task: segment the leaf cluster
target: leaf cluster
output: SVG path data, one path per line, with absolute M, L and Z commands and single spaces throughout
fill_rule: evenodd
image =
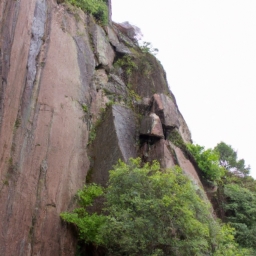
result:
M 153 55 L 156 55 L 157 54 L 159 50 L 156 48 L 154 48 L 150 42 L 146 42 L 144 41 L 142 45 L 140 46 L 140 50 L 141 49 L 143 53 L 149 53 Z
M 75 209 L 72 213 L 64 212 L 59 215 L 65 222 L 74 224 L 77 228 L 80 239 L 84 241 L 85 243 L 102 244 L 103 241 L 100 230 L 107 218 L 103 215 L 95 214 L 97 213 L 89 214 L 86 208 L 89 206 L 91 206 L 95 198 L 103 195 L 103 188 L 94 184 L 89 185 L 91 186 L 86 186 L 81 190 L 79 190 L 77 194 L 80 207 Z
M 118 59 L 114 64 L 114 67 L 120 67 L 125 70 L 126 75 L 129 77 L 135 69 L 138 69 L 138 66 L 137 65 L 131 56 L 127 55 L 122 56 L 124 57 Z
M 96 19 L 98 21 L 105 25 L 108 23 L 108 8 L 105 0 L 67 0 L 66 1 L 75 6 L 80 8 L 85 12 L 87 12 L 93 15 Z
M 225 169 L 221 166 L 219 164 L 219 155 L 217 151 L 210 149 L 206 150 L 203 146 L 191 144 L 187 144 L 187 148 L 194 158 L 197 163 L 199 168 L 204 174 L 205 178 L 210 180 L 213 181 L 218 181 L 223 177 L 225 173 Z
M 232 227 L 236 228 L 236 234 L 235 236 L 240 245 L 244 247 L 252 247 L 256 249 L 256 193 L 251 191 L 236 184 L 228 184 L 224 187 L 224 191 L 225 199 L 224 208 L 226 215 L 227 220 L 228 220 Z
M 142 166 L 139 158 L 131 161 L 128 165 L 120 161 L 114 170 L 110 171 L 110 179 L 106 194 L 107 208 L 110 218 L 106 225 L 105 230 L 107 234 L 112 233 L 111 237 L 107 240 L 108 248 L 111 252 L 111 255 L 190 255 L 209 251 L 210 232 L 208 223 L 210 219 L 209 207 L 197 194 L 191 183 L 182 173 L 179 167 L 170 170 L 160 171 L 160 165 L 155 161 L 150 167 L 149 163 Z

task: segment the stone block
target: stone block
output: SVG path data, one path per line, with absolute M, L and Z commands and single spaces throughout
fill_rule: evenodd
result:
M 141 135 L 151 136 L 155 137 L 164 138 L 164 136 L 162 126 L 160 119 L 156 114 L 152 113 L 150 115 L 143 118 L 141 123 L 140 132 Z

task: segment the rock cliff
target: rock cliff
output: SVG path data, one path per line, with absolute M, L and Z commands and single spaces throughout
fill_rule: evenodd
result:
M 0 165 L 0 255 L 6 256 L 27 255 L 75 255 L 76 241 L 71 231 L 62 223 L 59 217 L 60 212 L 72 209 L 75 205 L 74 196 L 78 189 L 86 182 L 94 181 L 105 185 L 108 178 L 108 171 L 120 159 L 127 161 L 131 157 L 142 157 L 143 161 L 158 160 L 164 169 L 179 164 L 185 173 L 200 187 L 201 183 L 194 166 L 183 151 L 182 144 L 191 141 L 190 132 L 179 110 L 174 97 L 168 86 L 163 68 L 159 62 L 153 55 L 139 47 L 130 30 L 120 24 L 109 22 L 108 26 L 101 27 L 93 17 L 70 5 L 62 3 L 58 4 L 56 0 L 1 0 L 0 7 Z

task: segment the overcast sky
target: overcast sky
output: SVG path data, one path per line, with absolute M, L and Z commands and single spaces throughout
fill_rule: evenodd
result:
M 212 148 L 222 140 L 237 150 L 239 158 L 244 158 L 247 164 L 251 164 L 251 175 L 256 179 L 256 159 L 255 155 L 256 139 L 256 6 L 256 0 L 145 0 L 112 0 L 113 20 L 117 22 L 129 21 L 130 23 L 140 27 L 144 36 L 143 40 L 150 42 L 159 50 L 157 57 L 166 69 L 169 86 L 176 98 L 179 108 L 185 119 L 192 133 L 193 141 L 208 148 Z

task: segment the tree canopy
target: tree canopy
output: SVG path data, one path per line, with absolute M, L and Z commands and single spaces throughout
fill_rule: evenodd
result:
M 249 174 L 250 170 L 250 166 L 246 166 L 245 164 L 245 160 L 243 159 L 237 159 L 237 152 L 229 145 L 223 142 L 221 142 L 217 144 L 217 146 L 213 149 L 219 153 L 219 162 L 221 166 L 230 171 L 234 172 L 239 175 L 245 176 Z

